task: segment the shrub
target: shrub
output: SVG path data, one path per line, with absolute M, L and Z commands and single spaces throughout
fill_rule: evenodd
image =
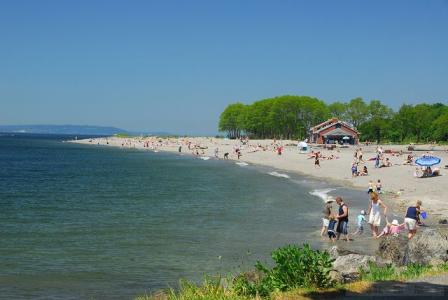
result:
M 258 261 L 255 267 L 262 275 L 254 280 L 250 280 L 247 276 L 241 275 L 235 279 L 234 287 L 236 292 L 243 295 L 247 295 L 256 296 L 254 295 L 266 296 L 275 291 L 286 291 L 297 288 L 321 288 L 330 287 L 333 283 L 329 276 L 333 261 L 328 252 L 310 249 L 310 245 L 306 244 L 301 247 L 290 245 L 275 250 L 272 254 L 272 258 L 276 264 L 270 269 L 259 262 Z

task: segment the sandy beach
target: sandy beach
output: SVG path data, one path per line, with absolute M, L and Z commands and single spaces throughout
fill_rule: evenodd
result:
M 394 208 L 396 213 L 400 213 L 410 204 L 414 204 L 416 200 L 421 200 L 432 221 L 448 217 L 448 207 L 443 201 L 448 198 L 448 190 L 444 188 L 448 185 L 448 169 L 443 168 L 448 162 L 448 151 L 446 146 L 419 145 L 411 153 L 415 158 L 427 153 L 441 158 L 442 162 L 438 166 L 441 170 L 441 176 L 425 178 L 418 178 L 413 175 L 417 166 L 403 164 L 409 152 L 406 145 L 381 145 L 386 152 L 392 151 L 394 153 L 385 153 L 385 157 L 389 158 L 393 166 L 381 168 L 374 168 L 374 161 L 368 159 L 375 157 L 377 145 L 364 146 L 360 145 L 330 150 L 324 149 L 318 145 L 311 145 L 311 151 L 320 151 L 324 158 L 320 159 L 320 168 L 314 167 L 314 159 L 308 154 L 299 153 L 297 146 L 297 141 L 283 140 L 250 140 L 244 145 L 238 140 L 233 140 L 203 137 L 173 138 L 161 138 L 157 137 L 141 138 L 129 138 L 110 137 L 106 138 L 87 139 L 72 141 L 80 144 L 101 145 L 114 147 L 131 148 L 153 151 L 179 152 L 181 146 L 181 153 L 189 155 L 196 155 L 204 159 L 215 159 L 215 152 L 218 148 L 218 159 L 223 159 L 225 153 L 229 153 L 228 159 L 241 162 L 266 166 L 290 172 L 296 172 L 358 189 L 368 189 L 369 181 L 373 181 L 374 185 L 379 178 L 382 183 L 383 197 L 388 205 Z M 358 169 L 367 166 L 370 175 L 352 177 L 351 168 L 354 158 L 354 152 L 356 148 L 362 148 L 363 156 L 365 163 L 360 163 Z M 275 144 L 283 146 L 283 151 L 280 156 L 274 149 Z M 240 149 L 241 155 L 239 160 L 235 151 L 236 147 Z M 332 156 L 334 159 L 324 159 Z

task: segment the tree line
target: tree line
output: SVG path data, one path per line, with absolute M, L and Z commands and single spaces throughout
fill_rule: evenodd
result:
M 260 100 L 248 105 L 239 102 L 228 105 L 221 114 L 219 120 L 219 130 L 226 133 L 229 138 L 239 138 L 243 135 L 262 139 L 271 138 L 294 139 L 303 139 L 307 137 L 310 128 L 330 118 L 335 117 L 350 124 L 360 132 L 360 139 L 379 142 L 386 141 L 403 143 L 416 142 L 448 141 L 448 106 L 441 103 L 430 104 L 424 103 L 413 105 L 403 104 L 396 112 L 392 109 L 378 100 L 372 100 L 367 103 L 361 98 L 356 98 L 346 102 L 339 101 L 328 104 L 316 98 L 305 96 L 286 95 L 277 97 Z

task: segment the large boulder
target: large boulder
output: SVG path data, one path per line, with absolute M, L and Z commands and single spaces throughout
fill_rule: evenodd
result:
M 383 238 L 381 238 L 378 248 L 378 255 L 382 258 L 391 261 L 394 265 L 399 266 L 404 265 L 408 241 L 407 237 L 403 236 L 386 236 Z
M 423 231 L 419 234 L 409 241 L 404 261 L 404 264 L 414 263 L 423 264 L 432 264 L 434 265 L 446 262 L 448 261 L 448 241 L 446 236 L 442 234 L 437 230 L 433 229 L 429 229 Z
M 413 239 L 409 240 L 404 236 L 387 236 L 380 241 L 378 252 L 379 256 L 390 261 L 397 266 L 403 266 L 411 263 L 426 264 L 438 264 L 448 261 L 448 242 L 447 237 L 435 229 L 425 229 L 415 235 Z
M 369 263 L 370 262 L 376 263 L 377 259 L 373 256 L 357 254 L 347 254 L 338 256 L 333 263 L 333 271 L 330 275 L 334 280 L 342 282 L 350 282 L 358 279 L 360 275 L 360 269 L 368 269 Z

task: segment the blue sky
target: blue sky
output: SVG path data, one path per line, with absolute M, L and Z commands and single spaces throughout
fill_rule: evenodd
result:
M 211 134 L 216 132 L 219 113 L 231 102 L 240 101 L 248 103 L 264 98 L 286 94 L 309 95 L 326 101 L 347 100 L 360 96 L 366 100 L 379 99 L 396 109 L 403 103 L 436 102 L 448 103 L 448 0 L 358 1 L 301 1 L 297 0 L 267 1 L 256 0 L 160 1 L 64 1 L 0 0 L 0 124 L 77 124 L 110 125 L 132 130 L 160 130 L 183 134 Z

